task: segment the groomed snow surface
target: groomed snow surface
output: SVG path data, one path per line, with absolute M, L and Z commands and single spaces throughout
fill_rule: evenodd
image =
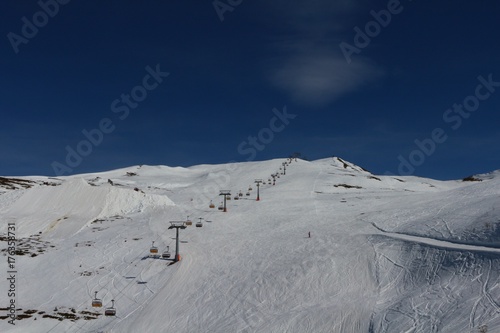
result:
M 415 177 L 376 176 L 338 157 L 310 162 L 294 159 L 273 186 L 267 180 L 287 159 L 220 165 L 203 165 L 187 168 L 174 168 L 163 166 L 138 166 L 107 172 L 59 178 L 23 177 L 31 186 L 0 186 L 0 235 L 6 237 L 8 222 L 15 223 L 18 253 L 16 257 L 16 301 L 18 318 L 13 326 L 8 323 L 7 241 L 2 237 L 3 277 L 0 281 L 1 305 L 0 332 L 298 332 L 372 333 L 377 332 L 500 332 L 500 173 L 496 172 L 480 176 L 481 181 L 439 181 Z M 148 253 L 153 240 L 161 253 L 168 247 L 175 251 L 175 230 L 169 230 L 170 221 L 185 221 L 188 217 L 194 224 L 180 231 L 180 262 L 154 257 Z M 226 214 L 216 208 L 222 200 L 218 190 L 230 190 L 232 195 Z M 117 316 L 104 317 L 104 309 L 110 306 L 113 298 Z M 92 308 L 91 303 L 95 291 L 103 303 L 103 308 Z M 263 179 L 258 201 L 254 179 Z M 201 216 L 204 227 L 194 227 Z M 216 209 L 208 208 L 211 199 Z M 233 198 L 241 191 L 240 201 Z

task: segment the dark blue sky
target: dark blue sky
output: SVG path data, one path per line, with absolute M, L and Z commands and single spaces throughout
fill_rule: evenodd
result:
M 500 3 L 493 0 L 471 1 L 346 1 L 225 0 L 215 1 L 114 1 L 43 0 L 37 1 L 9 1 L 1 4 L 0 25 L 4 37 L 0 47 L 1 85 L 0 102 L 3 118 L 1 124 L 0 175 L 54 175 L 101 171 L 137 164 L 189 165 L 276 158 L 298 152 L 310 159 L 338 156 L 378 173 L 411 174 L 441 179 L 453 179 L 500 168 Z M 93 134 L 89 140 L 83 131 Z

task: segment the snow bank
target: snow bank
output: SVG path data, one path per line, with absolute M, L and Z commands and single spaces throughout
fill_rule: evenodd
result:
M 91 186 L 82 178 L 75 178 L 67 181 L 59 186 L 34 188 L 26 192 L 12 204 L 10 208 L 5 212 L 5 216 L 11 216 L 16 218 L 20 235 L 28 235 L 40 232 L 47 233 L 54 231 L 64 225 L 64 234 L 77 232 L 88 223 L 95 219 L 118 215 L 123 215 L 142 211 L 150 207 L 173 206 L 174 204 L 167 196 L 143 193 L 127 188 L 120 188 L 109 186 Z

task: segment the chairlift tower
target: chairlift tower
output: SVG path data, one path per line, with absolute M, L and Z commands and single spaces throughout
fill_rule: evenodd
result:
M 257 196 L 256 201 L 260 201 L 260 184 L 264 182 L 263 181 L 262 179 L 256 179 L 255 182 L 257 185 Z
M 273 184 L 272 184 L 274 187 L 276 180 L 276 174 L 272 174 L 271 176 L 273 179 Z
M 221 190 L 219 195 L 222 195 L 224 197 L 223 212 L 227 212 L 226 202 L 228 195 L 230 198 L 231 194 L 229 190 Z
M 287 166 L 286 162 L 284 162 L 282 163 L 283 167 L 283 175 L 286 175 L 286 164 Z
M 179 229 L 184 229 L 186 228 L 185 221 L 170 221 L 171 225 L 168 229 L 176 229 L 176 249 L 175 253 L 174 262 L 178 262 L 180 260 L 179 251 Z

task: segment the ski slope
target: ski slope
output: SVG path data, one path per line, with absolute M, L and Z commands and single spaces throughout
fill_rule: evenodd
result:
M 18 185 L 0 187 L 1 234 L 5 235 L 7 222 L 15 223 L 19 246 L 26 254 L 16 256 L 17 276 L 17 315 L 24 315 L 11 326 L 7 318 L 0 321 L 0 332 L 357 332 L 478 332 L 486 324 L 489 332 L 500 332 L 499 270 L 500 248 L 499 172 L 479 176 L 481 182 L 439 181 L 415 177 L 377 176 L 338 157 L 314 161 L 293 160 L 273 186 L 267 180 L 287 159 L 219 165 L 201 165 L 188 168 L 143 165 L 106 172 L 50 179 L 42 177 L 22 177 L 32 182 L 29 188 Z M 148 252 L 153 240 L 162 252 L 168 246 L 175 248 L 175 230 L 168 230 L 169 221 L 185 221 L 189 217 L 194 222 L 203 217 L 203 227 L 190 226 L 180 232 L 180 262 L 152 257 Z M 115 299 L 116 317 L 104 317 L 102 309 L 91 308 L 95 290 L 106 308 Z M 219 190 L 231 190 L 233 199 L 227 202 L 227 213 L 219 211 Z M 255 179 L 262 179 L 260 201 L 256 201 Z M 8 281 L 2 277 L 0 285 L 3 295 L 8 289 Z M 243 194 L 239 201 L 233 198 L 240 190 Z M 217 206 L 209 209 L 210 199 Z M 8 314 L 2 308 L 0 316 Z

